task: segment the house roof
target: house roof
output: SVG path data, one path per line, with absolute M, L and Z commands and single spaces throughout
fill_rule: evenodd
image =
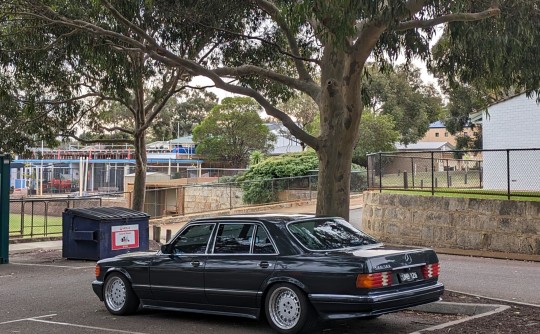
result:
M 455 147 L 447 142 L 417 142 L 419 143 L 415 143 L 406 145 L 400 143 L 396 143 L 395 145 L 397 150 L 402 151 L 408 151 L 423 150 L 427 151 L 440 150 L 451 150 L 455 149 Z
M 429 128 L 444 128 L 446 127 L 444 123 L 441 121 L 437 121 L 432 123 L 429 125 Z

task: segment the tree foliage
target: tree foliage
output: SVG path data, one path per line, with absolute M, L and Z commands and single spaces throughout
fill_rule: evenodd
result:
M 501 1 L 502 7 L 490 0 L 428 1 L 407 0 L 345 1 L 310 0 L 298 1 L 273 0 L 221 1 L 215 0 L 185 1 L 77 0 L 68 2 L 57 0 L 4 0 L 0 6 L 0 17 L 11 17 L 15 11 L 26 18 L 39 18 L 69 33 L 74 31 L 89 33 L 96 44 L 143 54 L 157 61 L 183 70 L 191 76 L 200 75 L 207 77 L 218 87 L 232 93 L 253 97 L 264 109 L 267 114 L 280 120 L 294 136 L 317 152 L 319 165 L 317 213 L 347 217 L 352 153 L 357 140 L 361 116 L 369 97 L 361 79 L 367 75 L 366 64 L 370 58 L 379 69 L 385 69 L 403 53 L 408 61 L 415 57 L 426 59 L 430 56 L 429 45 L 437 25 L 448 23 L 452 27 L 460 21 L 478 21 L 485 20 L 486 24 L 498 23 L 497 19 L 489 19 L 500 14 L 512 1 Z M 303 92 L 312 98 L 319 108 L 321 124 L 319 136 L 313 136 L 298 126 L 292 117 L 275 106 L 277 102 L 293 95 L 295 91 Z M 197 54 L 185 52 L 184 45 L 204 45 Z M 144 4 L 144 10 L 133 10 L 135 4 Z M 52 49 L 60 53 L 65 50 L 53 44 Z M 156 29 L 138 29 L 147 23 Z M 516 5 L 524 5 L 526 0 L 519 0 Z M 518 73 L 518 69 L 512 66 L 513 74 Z M 469 34 L 465 29 L 458 34 Z M 47 37 L 46 33 L 36 39 Z M 85 40 L 80 43 L 92 44 Z
M 354 149 L 353 158 L 353 162 L 363 166 L 367 166 L 367 154 L 372 153 L 393 151 L 395 148 L 394 143 L 398 141 L 400 134 L 396 129 L 396 125 L 393 119 L 390 115 L 380 115 L 369 112 L 364 112 L 359 132 L 359 139 L 357 144 Z
M 282 178 L 286 178 L 309 175 L 318 168 L 318 160 L 316 154 L 312 150 L 307 152 L 287 154 L 268 158 L 258 163 L 251 166 L 248 171 L 236 180 L 240 183 L 244 192 L 243 199 L 244 203 L 256 204 L 276 202 L 278 191 L 285 189 L 288 180 L 278 180 Z
M 275 137 L 264 124 L 258 113 L 260 107 L 253 99 L 242 97 L 224 98 L 221 103 L 215 106 L 201 124 L 195 127 L 193 131 L 193 139 L 197 144 L 196 152 L 208 159 L 226 162 L 236 167 L 242 167 L 248 165 L 250 153 L 256 150 L 263 152 L 267 152 L 271 147 L 271 143 L 275 140 Z
M 540 48 L 540 0 L 500 0 L 495 2 L 501 11 L 496 20 L 482 20 L 470 22 L 455 22 L 446 26 L 442 37 L 433 50 L 433 61 L 430 66 L 432 71 L 443 75 L 449 85 L 468 85 L 482 91 L 486 91 L 497 100 L 505 96 L 524 91 L 528 93 L 540 92 L 540 68 L 536 65 Z M 491 1 L 469 1 L 464 10 L 476 11 L 488 5 Z
M 413 143 L 424 137 L 429 128 L 429 124 L 440 119 L 442 112 L 442 100 L 437 90 L 433 85 L 424 83 L 421 78 L 420 69 L 413 66 L 398 66 L 395 71 L 385 72 L 380 72 L 373 68 L 368 81 L 364 86 L 366 91 L 369 96 L 369 108 L 376 114 L 388 115 L 395 121 L 395 128 L 400 134 L 399 141 L 405 144 Z

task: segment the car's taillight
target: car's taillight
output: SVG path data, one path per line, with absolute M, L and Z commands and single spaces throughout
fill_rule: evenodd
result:
M 428 264 L 422 267 L 422 272 L 424 279 L 434 278 L 439 276 L 440 268 L 440 267 L 439 263 L 431 263 L 433 264 Z
M 101 273 L 101 267 L 98 265 L 96 265 L 95 268 L 95 277 L 98 278 L 99 278 L 99 277 Z
M 378 273 L 364 274 L 360 274 L 357 276 L 356 285 L 357 288 L 366 288 L 370 289 L 373 288 L 377 288 L 389 286 L 392 284 L 392 272 L 380 272 Z

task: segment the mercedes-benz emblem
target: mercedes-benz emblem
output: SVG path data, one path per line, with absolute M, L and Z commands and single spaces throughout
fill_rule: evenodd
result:
M 408 254 L 407 253 L 404 257 L 405 263 L 410 264 L 412 263 L 412 257 Z

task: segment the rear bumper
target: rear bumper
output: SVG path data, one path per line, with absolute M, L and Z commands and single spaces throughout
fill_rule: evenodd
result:
M 359 318 L 388 313 L 414 306 L 428 303 L 440 300 L 444 290 L 444 286 L 441 282 L 437 284 L 399 291 L 376 293 L 365 295 L 345 295 L 311 294 L 308 296 L 312 304 L 321 316 L 326 319 L 336 319 Z
M 95 281 L 92 282 L 92 288 L 94 292 L 98 297 L 101 300 L 99 301 L 103 301 L 103 282 L 95 280 Z

